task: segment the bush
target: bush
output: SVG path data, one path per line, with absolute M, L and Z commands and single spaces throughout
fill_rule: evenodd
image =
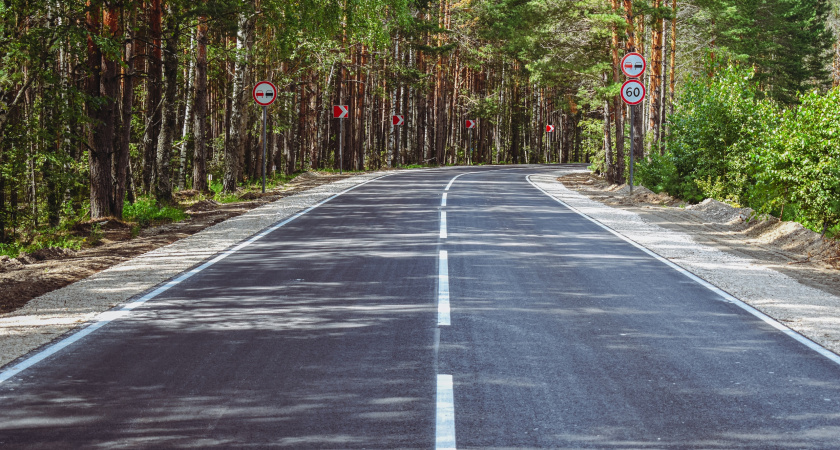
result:
M 766 144 L 757 150 L 752 160 L 756 169 L 755 186 L 751 189 L 752 201 L 767 211 L 780 212 L 784 204 L 797 210 L 797 220 L 812 229 L 821 231 L 840 223 L 840 152 L 837 147 L 840 142 L 840 89 L 835 88 L 824 95 L 814 91 L 801 95 L 799 106 L 785 111 L 779 125 L 769 132 Z
M 752 79 L 753 71 L 731 64 L 720 70 L 714 78 L 689 82 L 681 94 L 676 110 L 669 120 L 669 134 L 665 142 L 673 165 L 673 171 L 667 166 L 660 169 L 659 179 L 668 180 L 666 189 L 673 195 L 696 202 L 708 197 L 743 203 L 754 174 L 750 156 L 756 148 L 763 146 L 768 132 L 775 128 L 779 120 L 778 108 L 772 101 L 759 99 L 760 93 Z
M 136 222 L 142 226 L 146 226 L 155 222 L 180 222 L 188 217 L 186 213 L 180 209 L 170 206 L 159 206 L 154 198 L 146 197 L 140 197 L 133 205 L 127 202 L 124 204 L 123 219 L 130 222 Z

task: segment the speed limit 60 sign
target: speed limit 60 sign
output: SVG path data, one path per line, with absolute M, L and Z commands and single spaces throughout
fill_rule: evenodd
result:
M 624 102 L 629 105 L 636 105 L 640 103 L 644 100 L 646 93 L 644 85 L 636 79 L 630 79 L 623 84 L 621 88 L 621 97 Z

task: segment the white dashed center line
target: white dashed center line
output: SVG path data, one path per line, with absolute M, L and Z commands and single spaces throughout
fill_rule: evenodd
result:
M 437 374 L 436 415 L 436 449 L 440 450 L 449 449 L 456 449 L 454 414 L 454 405 L 453 380 L 452 375 Z
M 441 249 L 439 259 L 439 278 L 438 301 L 438 326 L 446 326 L 450 325 L 450 307 L 448 269 L 448 252 Z

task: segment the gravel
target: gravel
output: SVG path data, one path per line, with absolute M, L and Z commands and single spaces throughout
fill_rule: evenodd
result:
M 806 337 L 835 353 L 840 353 L 840 297 L 801 284 L 792 278 L 773 270 L 757 265 L 754 261 L 699 244 L 686 234 L 669 230 L 646 222 L 638 215 L 632 212 L 607 206 L 569 189 L 555 179 L 560 176 L 570 174 L 571 170 L 562 170 L 548 174 L 531 176 L 532 181 L 551 195 L 628 238 L 691 272 Z M 707 212 L 714 214 L 714 204 L 708 202 L 696 209 L 701 213 Z
M 314 188 L 254 209 L 244 214 L 219 223 L 200 232 L 105 270 L 85 279 L 31 300 L 23 307 L 13 312 L 0 315 L 0 368 L 83 324 L 91 322 L 97 315 L 144 293 L 167 280 L 268 227 L 349 188 L 379 177 L 383 173 L 372 173 L 352 177 Z

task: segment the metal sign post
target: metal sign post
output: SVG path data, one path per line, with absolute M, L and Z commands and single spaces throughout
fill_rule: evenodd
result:
M 644 99 L 646 95 L 646 90 L 644 85 L 638 80 L 631 77 L 636 77 L 641 76 L 646 67 L 646 63 L 643 57 L 637 53 L 629 53 L 622 58 L 621 69 L 624 74 L 631 78 L 622 85 L 620 93 L 622 100 L 629 106 L 630 112 L 630 160 L 629 175 L 630 193 L 632 196 L 634 183 L 635 143 L 635 132 L 634 121 L 636 105 L 640 104 Z
M 262 140 L 263 145 L 262 160 L 262 193 L 265 193 L 266 181 L 266 147 L 267 149 L 266 140 L 267 112 L 267 107 L 265 106 L 261 109 L 263 109 L 263 117 Z
M 394 129 L 396 133 L 395 140 L 395 145 L 394 156 L 393 161 L 394 167 L 398 167 L 399 163 L 400 155 L 400 131 L 397 127 L 404 124 L 404 115 L 392 115 L 392 124 L 394 125 Z
M 277 96 L 277 87 L 268 81 L 262 81 L 256 84 L 252 92 L 252 96 L 255 102 L 263 108 L 263 117 L 262 140 L 263 147 L 261 172 L 262 176 L 262 193 L 265 193 L 266 179 L 266 138 L 267 116 L 267 107 L 274 102 Z
M 472 164 L 472 131 L 476 126 L 476 120 L 466 120 L 465 125 L 468 130 L 468 150 L 467 155 L 465 155 L 468 162 L 467 164 Z
M 339 156 L 340 174 L 343 174 L 343 119 L 348 117 L 349 113 L 349 109 L 347 105 L 334 105 L 333 108 L 334 118 L 338 118 L 340 123 L 339 140 Z

